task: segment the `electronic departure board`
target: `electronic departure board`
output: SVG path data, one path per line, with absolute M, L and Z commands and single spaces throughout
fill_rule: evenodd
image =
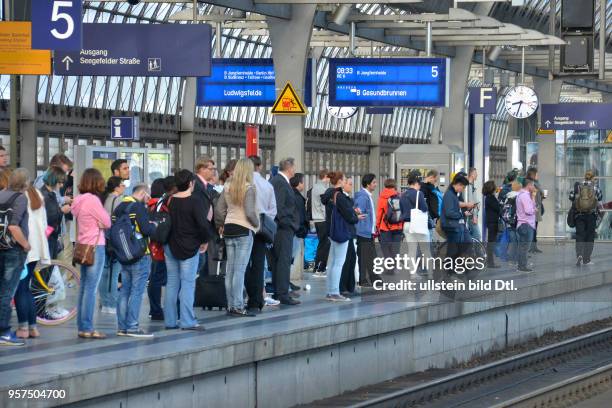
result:
M 212 59 L 211 77 L 197 77 L 197 106 L 240 106 L 269 107 L 273 106 L 277 96 L 276 91 L 274 65 L 272 59 Z M 309 59 L 307 63 L 304 98 L 305 106 L 312 106 L 313 70 L 314 59 Z
M 352 58 L 348 59 L 329 59 L 329 106 L 390 107 L 443 107 L 448 106 L 449 59 L 445 58 Z

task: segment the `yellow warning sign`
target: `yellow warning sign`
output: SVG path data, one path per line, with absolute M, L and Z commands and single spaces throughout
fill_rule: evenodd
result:
M 608 130 L 607 135 L 605 142 L 606 143 L 612 143 L 612 130 Z
M 291 115 L 305 115 L 308 113 L 291 84 L 288 82 L 278 97 L 272 108 L 271 112 L 272 114 Z

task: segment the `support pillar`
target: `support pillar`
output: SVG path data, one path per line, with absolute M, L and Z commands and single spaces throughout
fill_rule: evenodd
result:
M 542 189 L 548 190 L 548 197 L 544 202 L 545 211 L 542 222 L 538 225 L 538 238 L 544 238 L 562 235 L 556 228 L 556 216 L 558 203 L 567 197 L 557 197 L 556 180 L 556 139 L 555 135 L 537 135 L 535 140 L 539 143 L 538 162 L 538 166 L 539 182 Z M 562 80 L 556 80 L 550 81 L 544 78 L 533 77 L 534 85 L 540 104 L 545 104 L 558 103 L 561 94 Z M 538 126 L 541 123 L 539 110 Z
M 18 166 L 27 168 L 30 172 L 32 179 L 36 178 L 36 165 L 37 121 L 37 77 L 30 75 L 23 75 L 21 83 L 21 93 L 19 99 L 19 115 L 18 132 L 20 144 L 19 147 L 19 159 Z
M 371 137 L 369 152 L 369 167 L 368 171 L 376 175 L 378 182 L 378 186 L 374 193 L 374 197 L 378 196 L 383 180 L 382 180 L 380 171 L 381 167 L 381 149 L 380 149 L 382 133 L 383 115 L 377 114 L 373 116 L 372 122 Z
M 432 144 L 438 143 L 448 145 L 455 145 L 466 151 L 465 139 L 463 131 L 465 128 L 465 100 L 468 80 L 475 49 L 475 46 L 457 46 L 454 58 L 452 58 L 449 71 L 450 75 L 449 104 L 449 108 L 444 108 L 436 109 L 434 119 L 432 134 Z M 493 6 L 494 2 L 483 2 L 476 5 L 473 12 L 475 14 L 484 16 L 488 16 Z
M 184 99 L 182 105 L 183 108 L 180 123 L 180 134 L 181 154 L 179 166 L 180 167 L 194 172 L 195 158 L 195 114 L 196 92 L 197 85 L 195 77 L 188 77 L 185 81 Z
M 307 58 L 309 54 L 309 46 L 317 4 L 292 4 L 292 18 L 287 20 L 273 17 L 266 17 L 270 34 L 276 79 L 276 87 L 279 93 L 288 81 L 292 84 L 302 101 L 304 96 L 305 80 Z M 275 162 L 292 156 L 295 160 L 297 172 L 304 172 L 304 136 L 305 116 L 282 116 L 277 114 L 276 118 Z

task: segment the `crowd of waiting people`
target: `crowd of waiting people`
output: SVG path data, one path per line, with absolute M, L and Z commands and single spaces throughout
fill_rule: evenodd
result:
M 262 173 L 262 161 L 258 156 L 230 161 L 219 176 L 214 160 L 206 156 L 197 159 L 194 172 L 184 169 L 153 182 L 150 188 L 146 184 L 126 185 L 130 172 L 128 161 L 120 158 L 111 164 L 112 176 L 105 180 L 98 169 L 84 169 L 73 194 L 72 162 L 64 154 L 56 154 L 44 174 L 32 181 L 26 168 L 0 171 L 0 219 L 6 217 L 0 232 L 0 266 L 4 278 L 0 282 L 0 345 L 23 345 L 26 338 L 41 336 L 36 324 L 37 313 L 30 287 L 35 266 L 60 257 L 81 267 L 77 307 L 78 338 L 103 339 L 107 335 L 96 329 L 94 316 L 98 306 L 101 313 L 117 315 L 117 336 L 148 338 L 153 336 L 138 325 L 145 289 L 149 298 L 149 319 L 163 321 L 166 329 L 203 330 L 193 310 L 199 278 L 218 273 L 222 261 L 227 314 L 237 317 L 254 316 L 267 306 L 299 305 L 299 287 L 290 281 L 290 272 L 302 242 L 312 228 L 318 237 L 313 276 L 326 279 L 326 301 L 349 303 L 358 286 L 366 288 L 382 277 L 372 271 L 378 240 L 383 256 L 394 257 L 404 242 L 409 256 L 431 256 L 432 241 L 447 240 L 447 257 L 461 257 L 473 240 L 481 240 L 478 216 L 483 213 L 487 242 L 487 267 L 498 268 L 496 246 L 502 233 L 507 238 L 508 250 L 504 257 L 522 272 L 532 272 L 527 252 L 540 252 L 535 236 L 544 211 L 545 190 L 539 186 L 537 169 L 531 167 L 524 176 L 517 169 L 510 172 L 499 189 L 491 179 L 478 191 L 475 186 L 478 175 L 476 168 L 454 175 L 444 193 L 438 188 L 439 174 L 435 169 L 423 175 L 414 170 L 407 178 L 408 187 L 401 192 L 394 179 L 386 179 L 377 199 L 374 195 L 379 185 L 375 174 L 362 175 L 360 188 L 354 192 L 353 180 L 338 171 L 321 170 L 313 187 L 304 193 L 304 175 L 296 172 L 294 159 L 283 159 L 269 181 Z M 569 197 L 573 205 L 567 222 L 576 226 L 577 265 L 590 264 L 602 195 L 592 171 L 587 173 L 583 182 L 576 183 Z M 10 330 L 13 297 L 19 325 L 15 333 Z M 67 312 L 59 307 L 49 307 L 45 311 L 52 319 Z M 271 286 L 265 286 L 265 271 L 272 272 Z M 76 233 L 71 240 L 71 223 Z

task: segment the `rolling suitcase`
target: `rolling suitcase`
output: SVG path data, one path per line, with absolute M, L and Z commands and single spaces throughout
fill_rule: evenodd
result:
M 196 281 L 195 306 L 200 306 L 204 309 L 212 310 L 214 308 L 227 309 L 227 300 L 225 286 L 225 274 L 220 274 L 221 263 L 217 261 L 217 273 L 214 275 L 200 276 Z

